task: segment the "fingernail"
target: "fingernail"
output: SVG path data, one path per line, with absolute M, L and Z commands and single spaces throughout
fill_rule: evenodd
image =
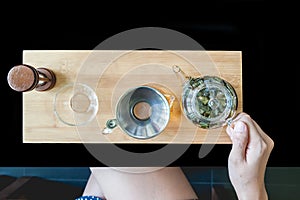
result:
M 235 124 L 234 129 L 234 131 L 237 132 L 244 132 L 246 129 L 246 127 L 244 123 L 239 121 Z

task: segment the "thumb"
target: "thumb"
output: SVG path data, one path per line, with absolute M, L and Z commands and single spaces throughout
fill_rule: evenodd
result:
M 231 159 L 235 161 L 236 162 L 242 162 L 246 160 L 246 152 L 248 141 L 248 132 L 247 127 L 245 123 L 241 121 L 239 121 L 235 123 L 232 133 L 231 137 L 232 139 L 232 149 L 230 155 Z

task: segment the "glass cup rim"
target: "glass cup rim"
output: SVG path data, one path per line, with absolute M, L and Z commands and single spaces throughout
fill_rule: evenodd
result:
M 92 121 L 95 117 L 98 111 L 99 104 L 97 95 L 93 89 L 88 85 L 83 83 L 73 82 L 75 83 L 69 83 L 63 86 L 56 91 L 53 102 L 53 111 L 56 117 L 62 122 L 70 126 L 81 126 L 86 124 Z M 87 95 L 90 101 L 89 108 L 91 107 L 91 104 L 93 104 L 93 112 L 87 118 L 85 121 L 80 122 L 76 120 L 76 115 L 78 115 L 74 112 L 72 116 L 74 117 L 70 120 L 74 119 L 74 122 L 69 121 L 61 116 L 63 115 L 59 109 L 59 99 L 65 90 L 67 90 L 74 91 L 76 87 L 83 88 L 86 93 L 86 90 L 92 94 L 93 95 Z M 67 111 L 72 112 L 72 109 L 70 105 L 69 106 L 70 102 L 68 102 L 69 110 Z

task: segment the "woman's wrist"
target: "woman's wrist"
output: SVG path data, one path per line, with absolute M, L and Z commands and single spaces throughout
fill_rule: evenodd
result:
M 264 184 L 263 186 L 257 187 L 251 187 L 245 188 L 245 190 L 238 192 L 237 193 L 238 199 L 241 200 L 268 200 L 268 196 Z

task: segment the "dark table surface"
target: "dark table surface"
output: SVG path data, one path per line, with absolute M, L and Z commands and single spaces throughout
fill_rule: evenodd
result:
M 30 11 L 19 14 L 16 19 L 7 20 L 7 16 L 1 16 L 2 31 L 1 42 L 1 76 L 2 128 L 0 142 L 1 157 L 0 162 L 2 166 L 99 166 L 104 165 L 91 155 L 82 144 L 22 144 L 22 94 L 14 91 L 8 86 L 6 78 L 9 69 L 15 65 L 22 63 L 22 50 L 92 50 L 101 42 L 111 36 L 130 29 L 142 27 L 161 27 L 176 30 L 194 39 L 207 50 L 233 50 L 242 51 L 243 85 L 243 93 L 244 111 L 251 115 L 271 137 L 275 141 L 275 146 L 269 160 L 268 166 L 300 166 L 299 159 L 293 157 L 297 151 L 298 140 L 294 138 L 297 133 L 291 125 L 295 124 L 296 118 L 290 117 L 298 108 L 294 98 L 295 92 L 288 92 L 295 79 L 289 79 L 288 83 L 280 78 L 286 73 L 290 73 L 288 66 L 280 70 L 276 69 L 276 64 L 279 65 L 280 55 L 276 55 L 276 62 L 271 64 L 270 60 L 265 61 L 266 51 L 275 50 L 265 44 L 265 38 L 269 36 L 266 32 L 266 8 L 263 1 L 225 1 L 208 4 L 190 5 L 189 10 L 182 8 L 186 12 L 181 12 L 170 7 L 168 12 L 158 7 L 150 12 L 145 12 L 136 10 L 127 14 L 123 13 L 114 18 L 99 11 L 80 15 L 79 10 L 65 12 L 65 8 L 49 11 Z M 170 165 L 183 166 L 226 166 L 231 145 L 216 145 L 208 155 L 201 159 L 197 156 L 202 145 L 191 145 L 184 154 Z M 163 145 L 139 145 L 135 144 L 129 145 L 118 145 L 124 149 L 137 152 L 150 152 L 163 147 Z

